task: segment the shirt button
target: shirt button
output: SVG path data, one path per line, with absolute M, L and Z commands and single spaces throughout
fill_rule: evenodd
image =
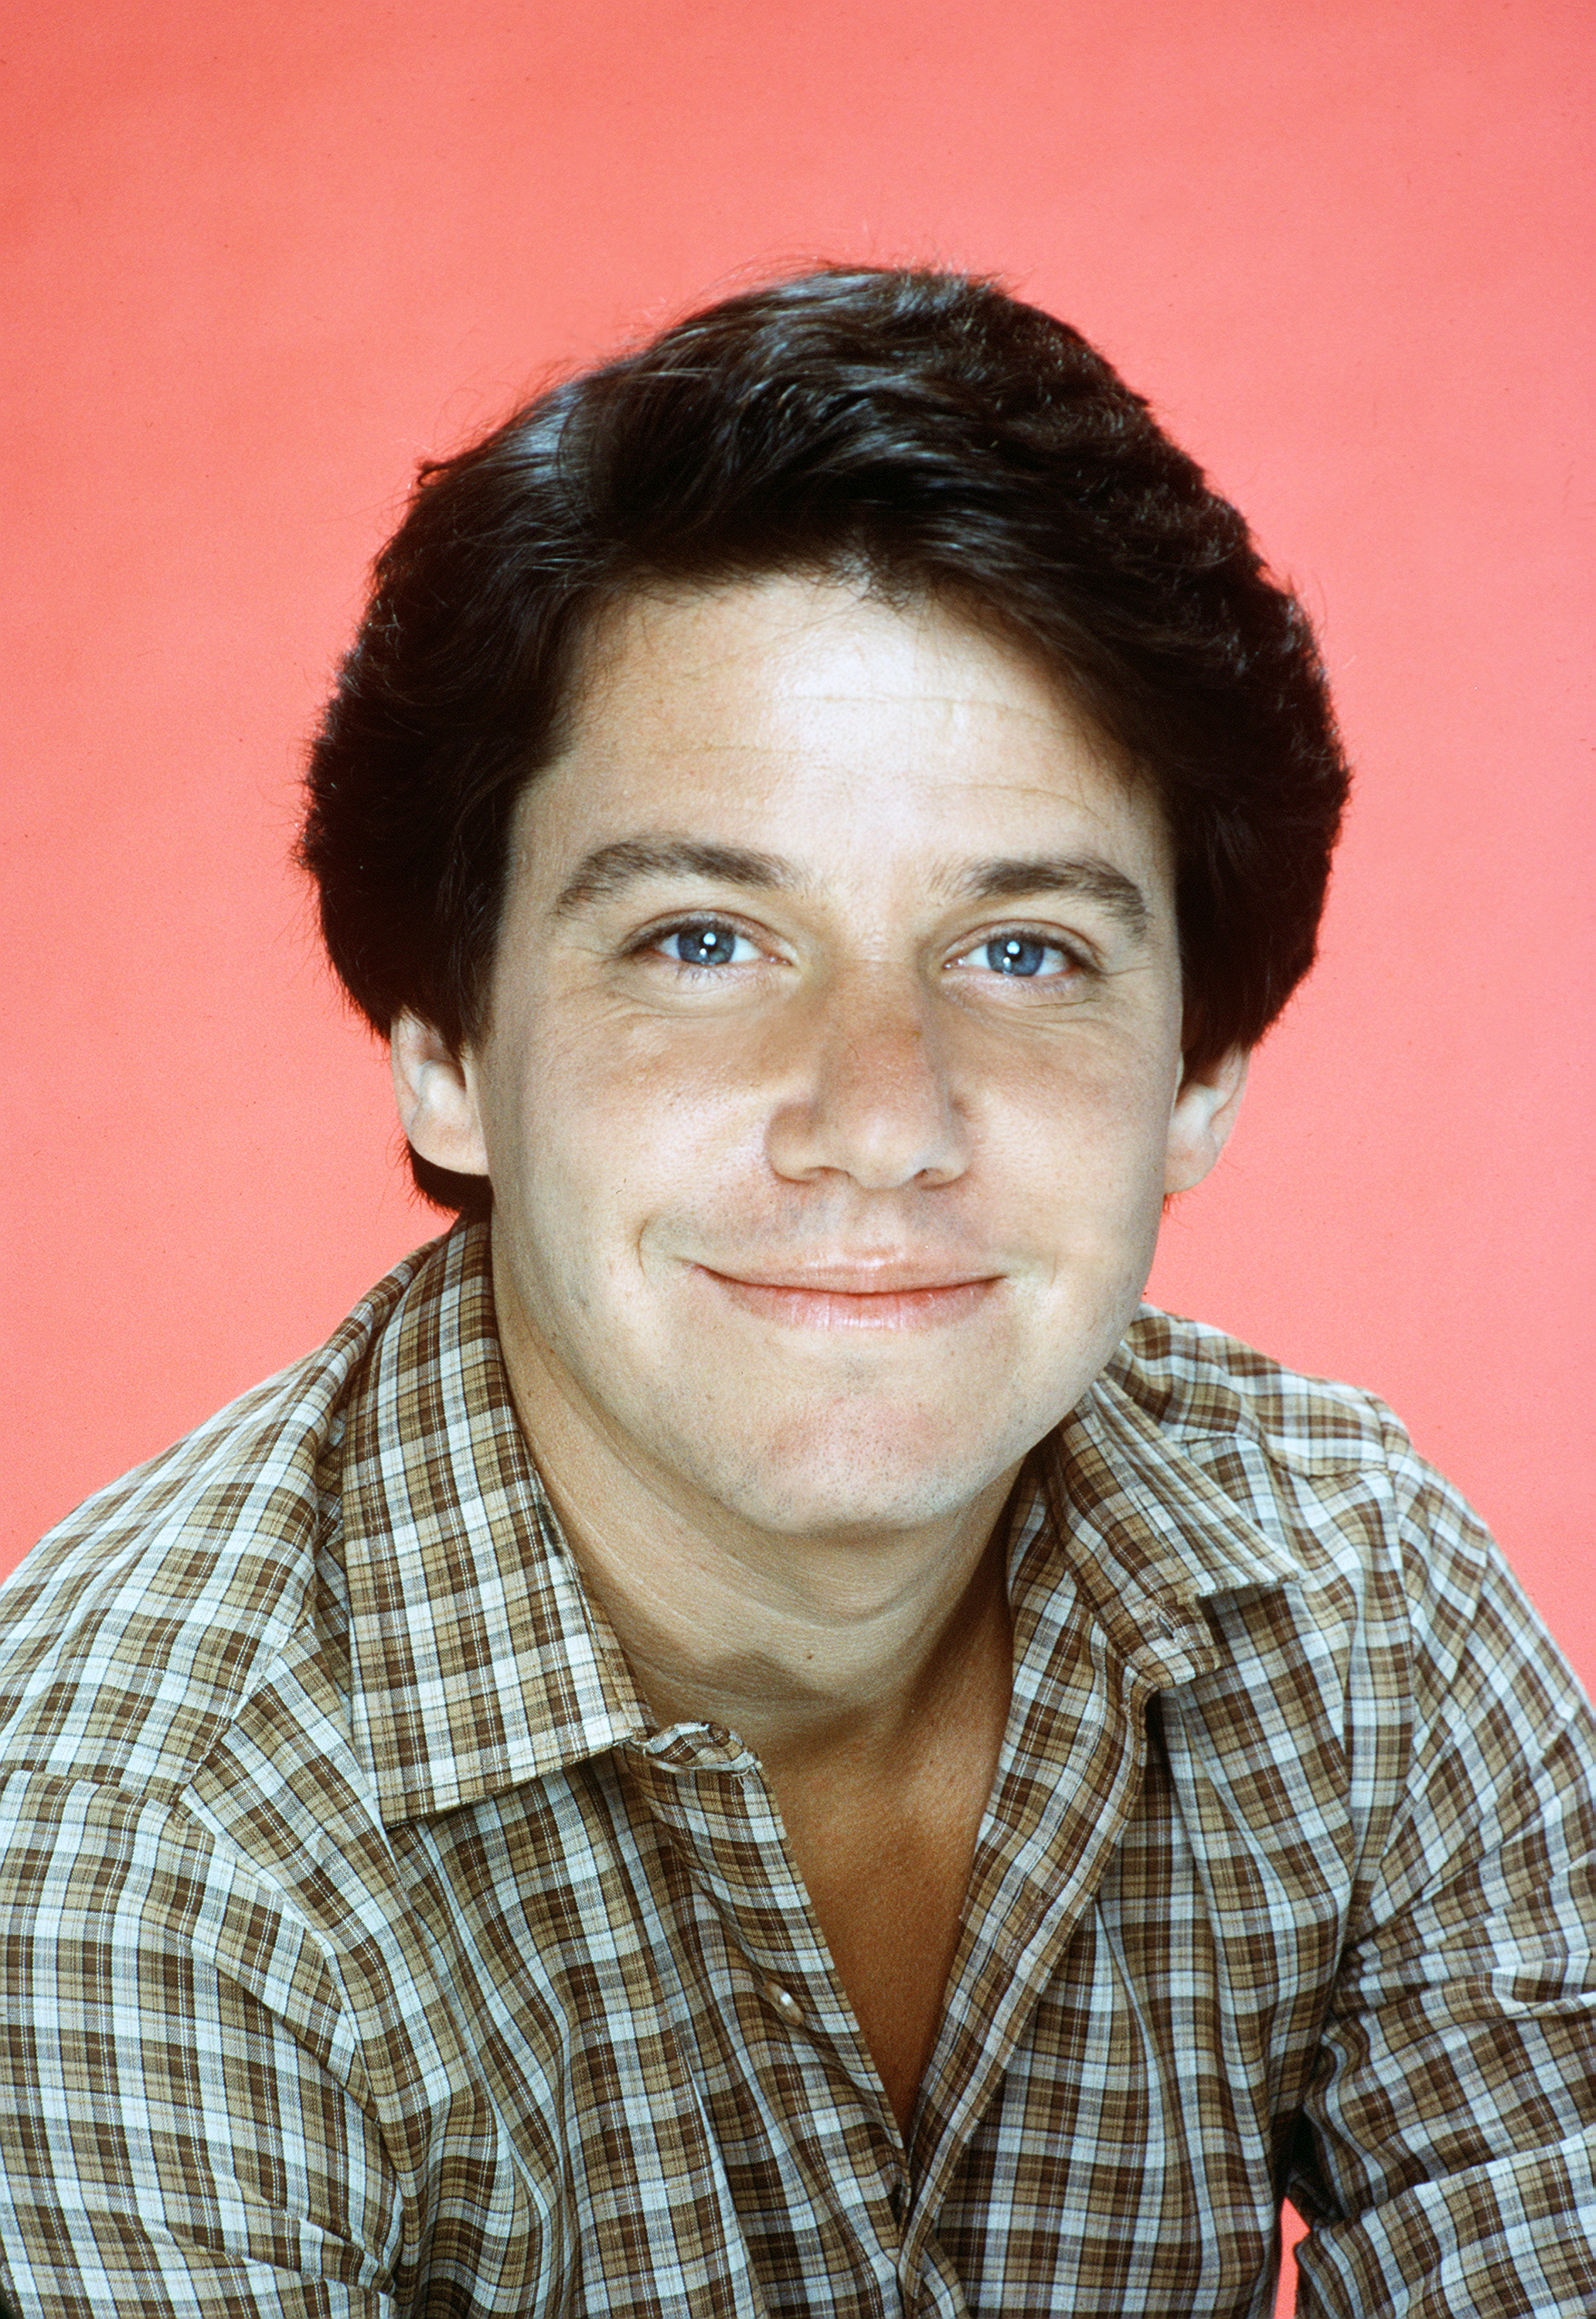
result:
M 803 2014 L 799 2002 L 787 1988 L 773 1980 L 767 1980 L 763 1986 L 763 1995 L 781 2018 L 791 2026 L 802 2023 Z

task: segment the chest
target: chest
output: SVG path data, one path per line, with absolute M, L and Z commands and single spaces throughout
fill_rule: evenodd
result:
M 902 2134 L 906 2139 L 924 2073 L 939 2035 L 950 1976 L 961 1936 L 978 1835 L 996 1766 L 996 1747 L 983 1735 L 929 1781 L 858 1794 L 784 1792 L 780 1803 L 788 1845 L 812 1912 Z
M 1254 1925 L 1217 1920 L 1157 1763 L 1087 1889 L 1068 1893 L 1058 1859 L 1034 1854 L 972 1933 L 953 1993 L 960 2021 L 930 2068 L 911 2166 L 881 2116 L 876 2075 L 888 2076 L 896 2035 L 910 2056 L 904 1989 L 930 1989 L 937 1970 L 915 1972 L 924 1903 L 957 1879 L 883 1875 L 850 1929 L 825 1934 L 762 1791 L 676 1773 L 672 1811 L 645 1809 L 612 1766 L 591 1767 L 569 1789 L 508 1799 L 425 1834 L 413 1893 L 452 1963 L 428 2035 L 455 2035 L 446 2143 L 513 2223 L 500 2243 L 518 2267 L 509 2307 L 649 2314 L 874 2314 L 904 2301 L 948 2319 L 1009 2308 L 1015 2244 L 1030 2248 L 1026 2307 L 1111 2317 L 1183 2307 L 1235 2315 L 1266 2310 L 1276 2122 L 1294 2110 L 1324 1990 L 1299 1972 L 1312 1953 L 1334 1959 L 1332 1896 L 1298 1892 L 1302 1935 L 1267 1974 Z M 863 1974 L 841 2001 L 827 1952 L 852 1941 Z M 870 2025 L 872 1972 L 881 1974 L 878 2055 L 859 2050 Z M 401 2035 L 383 2049 L 391 2077 L 408 2043 Z M 1187 2027 L 1167 2018 L 1176 1981 Z M 1091 2187 L 1113 2177 L 1112 2208 Z
M 1063 1654 L 1041 1705 L 1016 1701 L 1013 1745 L 966 1883 L 957 1854 L 888 1858 L 847 1824 L 787 1833 L 754 1759 L 719 1733 L 663 1734 L 383 1836 L 397 1881 L 369 1900 L 388 1936 L 338 1949 L 357 2039 L 350 2056 L 386 2152 L 403 2161 L 403 2224 L 433 2233 L 416 2260 L 483 2282 L 481 2307 L 688 2318 L 791 2313 L 848 2319 L 905 2306 L 951 2319 L 1023 2307 L 1108 2319 L 1193 2308 L 1220 2319 L 1266 2313 L 1278 2153 L 1314 2058 L 1358 1863 L 1368 1844 L 1330 1728 L 1261 1689 L 1254 1715 L 1236 1690 L 1160 1719 L 1123 1711 L 1085 1654 Z M 908 2152 L 880 2093 L 897 2066 L 922 2087 Z M 963 1912 L 951 1986 L 942 1959 Z M 941 2035 L 922 2059 L 933 2006 Z

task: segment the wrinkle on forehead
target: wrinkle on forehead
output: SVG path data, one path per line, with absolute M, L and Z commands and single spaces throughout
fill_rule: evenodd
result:
M 1131 790 L 1145 790 L 1145 778 L 1104 729 L 1062 672 L 1023 636 L 958 592 L 895 595 L 855 578 L 799 571 L 683 586 L 647 586 L 623 595 L 600 615 L 582 641 L 573 676 L 567 742 L 591 714 L 602 717 L 605 702 L 638 657 L 667 664 L 677 685 L 689 677 L 710 699 L 726 663 L 753 656 L 767 672 L 784 659 L 803 663 L 806 681 L 778 679 L 788 697 L 825 706 L 879 704 L 883 690 L 882 642 L 895 637 L 900 647 L 903 699 L 923 711 L 939 707 L 953 717 L 978 706 L 1024 724 L 1065 730 L 1088 751 L 1095 768 Z M 681 666 L 678 622 L 696 611 L 718 616 L 739 602 L 746 609 L 751 631 L 742 646 L 721 636 L 715 654 L 695 670 Z M 771 600 L 795 598 L 803 630 L 772 648 L 766 615 Z M 815 631 L 831 629 L 834 671 L 823 678 L 812 664 Z M 927 652 L 949 666 L 946 690 L 925 681 Z M 1016 697 L 1015 675 L 1035 700 Z M 710 735 L 699 745 L 721 745 Z
M 707 843 L 767 859 L 769 867 L 733 875 L 732 883 L 791 887 L 810 880 L 807 831 L 790 826 L 783 844 L 772 821 L 792 776 L 801 775 L 823 825 L 874 857 L 898 824 L 870 824 L 860 778 L 893 770 L 908 811 L 920 774 L 949 827 L 966 824 L 969 840 L 919 872 L 937 892 L 955 899 L 981 884 L 980 861 L 1052 856 L 1056 867 L 1037 877 L 1009 869 L 984 881 L 996 898 L 1028 889 L 1073 892 L 1106 904 L 1133 935 L 1164 910 L 1169 831 L 1153 790 L 1032 649 L 956 604 L 925 597 L 900 603 L 830 578 L 788 574 L 757 581 L 638 592 L 609 607 L 582 648 L 562 745 L 522 796 L 511 857 L 521 861 L 548 777 L 582 768 L 567 802 L 583 832 L 561 880 L 560 913 L 651 868 L 671 874 L 688 867 L 680 849 Z M 1146 894 L 1129 878 L 1113 892 L 1117 803 L 1132 807 L 1160 861 Z M 1071 810 L 1078 832 L 1000 830 L 991 813 L 1002 802 Z M 719 786 L 720 826 L 704 826 L 693 807 L 699 775 L 732 762 L 734 787 Z M 597 824 L 577 801 L 591 781 L 607 802 Z M 674 848 L 672 864 L 642 863 L 636 849 Z M 1100 861 L 1108 882 L 1080 874 L 1086 858 Z M 677 791 L 662 815 L 661 777 Z M 1103 831 L 1096 843 L 1078 817 Z

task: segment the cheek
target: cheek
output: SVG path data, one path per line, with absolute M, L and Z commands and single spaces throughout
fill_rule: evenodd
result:
M 555 1151 L 564 1143 L 590 1144 L 620 1112 L 611 1048 L 600 1026 L 587 1033 L 560 1010 L 526 1001 L 517 1015 L 499 1019 L 484 1059 L 483 1124 L 491 1152 L 507 1163 Z
M 588 1196 L 643 1214 L 660 1205 L 697 1205 L 720 1189 L 743 1188 L 762 1170 L 765 1130 L 780 1079 L 754 1027 L 745 1023 L 672 1024 L 636 1020 L 598 1024 L 583 1040 L 547 1056 L 539 1076 L 543 1115 L 555 1121 L 563 1164 L 588 1171 Z M 536 1132 L 535 1108 L 526 1114 L 528 1132 Z
M 1064 1184 L 1096 1185 L 1106 1194 L 1118 1186 L 1133 1201 L 1146 1182 L 1161 1184 L 1177 1060 L 1173 1051 L 1168 1060 L 1152 1042 L 1145 1048 L 1126 1041 L 1082 1037 L 1066 1055 L 1023 1058 L 1005 1072 L 1001 1090 L 991 1089 L 989 1149 L 1001 1149 L 1012 1165 L 1027 1160 L 1049 1179 Z
M 728 1093 L 735 1075 L 687 1075 L 657 1037 L 645 1042 L 602 1021 L 582 1025 L 527 1026 L 522 1038 L 503 1038 L 483 1115 L 490 1166 L 503 1221 L 525 1250 L 525 1263 L 571 1304 L 601 1303 L 609 1292 L 602 1283 L 627 1284 L 652 1222 L 678 1211 L 726 1173 Z

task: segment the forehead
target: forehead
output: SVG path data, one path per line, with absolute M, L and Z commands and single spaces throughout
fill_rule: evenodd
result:
M 631 597 L 605 618 L 582 656 L 564 749 L 523 799 L 524 832 L 535 853 L 643 831 L 714 835 L 818 853 L 862 849 L 883 860 L 914 845 L 974 848 L 1032 833 L 1039 843 L 1101 834 L 1159 876 L 1168 866 L 1161 812 L 1148 786 L 1131 774 L 1053 675 L 1018 644 L 940 602 L 888 603 L 834 581 L 789 575 L 699 591 Z

